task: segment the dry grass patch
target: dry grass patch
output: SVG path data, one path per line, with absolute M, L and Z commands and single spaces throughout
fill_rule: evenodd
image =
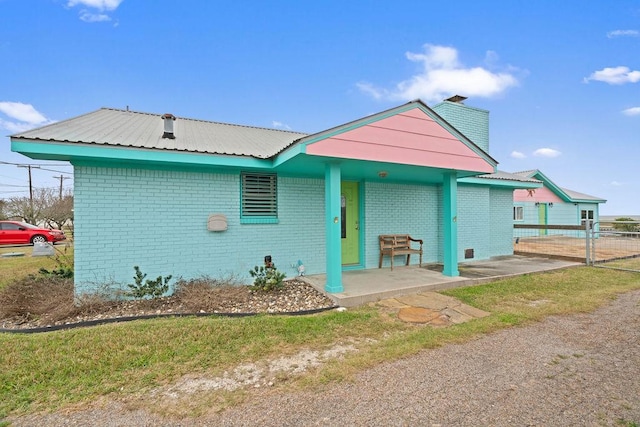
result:
M 73 279 L 53 276 L 49 277 L 30 275 L 20 280 L 15 281 L 0 290 L 0 320 L 11 320 L 16 323 L 33 322 L 48 324 L 76 316 L 84 316 L 101 312 L 113 306 L 115 302 L 106 299 L 98 295 L 87 295 L 79 301 L 79 305 L 74 303 Z
M 179 280 L 176 285 L 175 297 L 179 299 L 188 311 L 197 312 L 201 311 L 208 312 L 223 311 L 225 307 L 232 307 L 240 303 L 244 303 L 248 301 L 250 292 L 247 286 L 239 286 L 239 284 L 234 278 L 214 279 L 206 276 L 189 280 Z

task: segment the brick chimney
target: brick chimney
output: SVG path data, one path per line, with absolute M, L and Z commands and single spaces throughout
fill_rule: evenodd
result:
M 463 103 L 467 98 L 459 95 L 455 95 L 432 107 L 433 110 L 484 151 L 489 153 L 489 111 L 487 110 L 467 106 Z

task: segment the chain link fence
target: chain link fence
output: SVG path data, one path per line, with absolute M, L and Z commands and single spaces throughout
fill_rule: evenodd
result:
M 640 221 L 615 221 L 614 223 L 602 224 L 594 230 L 592 239 L 593 252 L 595 255 L 591 264 L 599 267 L 619 269 L 640 272 Z
M 621 269 L 640 272 L 640 222 L 636 221 L 617 222 L 612 225 L 602 225 L 587 221 L 582 225 L 536 225 L 514 224 L 514 254 L 536 256 L 542 256 L 575 261 L 600 267 Z

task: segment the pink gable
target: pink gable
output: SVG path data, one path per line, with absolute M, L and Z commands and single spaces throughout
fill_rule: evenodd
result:
M 537 202 L 546 203 L 551 202 L 555 203 L 558 202 L 562 202 L 562 199 L 560 198 L 548 188 L 546 186 L 544 187 L 535 189 L 535 191 L 518 189 L 520 190 L 514 190 L 514 201 L 519 202 Z
M 337 135 L 308 145 L 306 149 L 307 154 L 314 155 L 414 165 L 447 169 L 475 171 L 490 173 L 494 171 L 493 166 L 432 119 L 418 107 L 410 110 Z

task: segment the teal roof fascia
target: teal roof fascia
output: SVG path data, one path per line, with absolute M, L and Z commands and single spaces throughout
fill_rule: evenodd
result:
M 50 160 L 85 161 L 89 160 L 106 162 L 111 161 L 124 161 L 129 162 L 202 166 L 244 168 L 273 169 L 273 161 L 269 159 L 259 159 L 251 157 L 220 155 L 168 152 L 143 149 L 112 147 L 101 147 L 93 145 L 65 144 L 56 144 L 25 140 L 18 141 L 11 139 L 11 150 L 35 159 Z
M 273 167 L 275 168 L 281 165 L 291 159 L 297 156 L 302 154 L 306 154 L 306 145 L 300 144 L 296 144 L 289 147 L 282 152 L 276 155 L 273 161 Z
M 531 182 L 515 181 L 503 179 L 494 179 L 475 177 L 467 177 L 465 178 L 458 178 L 458 183 L 468 184 L 489 186 L 494 187 L 503 187 L 517 189 L 533 189 L 540 188 L 543 186 L 542 182 Z
M 532 178 L 538 179 L 551 189 L 555 194 L 566 202 L 577 202 L 574 200 L 564 191 L 539 170 L 535 170 L 531 175 Z
M 305 146 L 350 131 L 413 109 L 418 108 L 459 139 L 465 145 L 481 157 L 495 169 L 498 163 L 496 160 L 461 133 L 435 112 L 420 100 L 415 100 L 397 107 L 375 114 L 320 132 L 299 139 L 294 143 Z

